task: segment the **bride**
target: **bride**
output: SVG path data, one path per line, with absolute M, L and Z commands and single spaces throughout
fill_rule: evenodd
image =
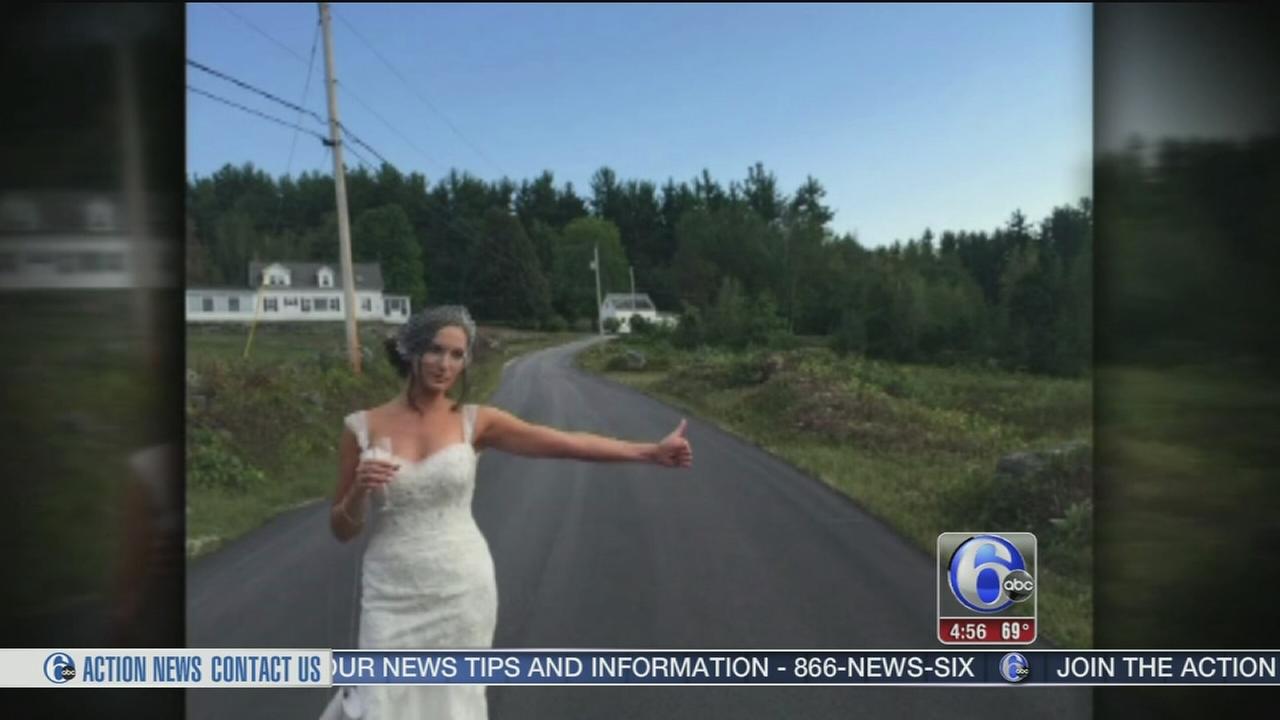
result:
M 492 557 L 470 511 L 478 451 L 490 448 L 530 457 L 565 458 L 605 462 L 634 461 L 687 469 L 693 460 L 684 422 L 659 443 L 635 443 L 528 423 L 498 408 L 452 401 L 446 394 L 460 378 L 465 400 L 467 372 L 477 328 L 463 306 L 438 306 L 414 315 L 387 344 L 388 355 L 407 384 L 399 395 L 380 406 L 347 415 L 340 445 L 339 481 L 330 515 L 332 533 L 344 543 L 360 533 L 368 515 L 370 536 L 363 563 L 358 645 L 370 649 L 455 649 L 491 647 L 496 621 L 497 599 Z M 366 718 L 487 718 L 485 688 L 481 685 L 442 685 L 434 686 L 361 686 Z

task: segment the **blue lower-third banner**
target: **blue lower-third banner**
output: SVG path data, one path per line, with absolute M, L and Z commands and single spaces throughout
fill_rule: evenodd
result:
M 1070 686 L 1163 685 L 1280 685 L 1280 651 L 1080 650 L 975 649 L 971 650 L 586 650 L 582 649 L 390 650 L 270 649 L 77 649 L 0 649 L 0 687 L 317 687 L 375 685 L 788 685 Z
M 333 683 L 338 684 L 552 684 L 617 685 L 621 684 L 778 685 L 1221 685 L 1280 685 L 1280 653 L 1231 651 L 1018 651 L 646 651 L 566 650 L 454 652 L 394 651 L 333 651 Z

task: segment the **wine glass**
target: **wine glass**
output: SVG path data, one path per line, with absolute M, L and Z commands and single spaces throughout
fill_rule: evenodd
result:
M 375 444 L 375 458 L 381 460 L 391 463 L 395 462 L 392 442 L 389 437 L 380 437 Z M 384 485 L 377 494 L 380 499 L 379 507 L 384 510 L 391 509 L 393 505 L 390 498 L 390 489 L 389 485 Z

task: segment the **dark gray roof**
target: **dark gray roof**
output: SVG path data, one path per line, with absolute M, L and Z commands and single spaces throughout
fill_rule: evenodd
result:
M 262 262 L 254 261 L 249 264 L 248 282 L 250 287 L 256 288 L 261 282 L 262 271 L 270 265 L 279 264 L 290 271 L 291 288 L 313 289 L 319 287 L 317 273 L 323 267 L 329 268 L 334 273 L 334 288 L 343 288 L 342 275 L 339 263 L 279 261 Z M 379 263 L 354 263 L 353 268 L 356 289 L 381 291 L 385 288 Z
M 647 294 L 637 292 L 634 296 L 628 293 L 610 293 L 605 296 L 603 303 L 612 305 L 615 308 L 621 310 L 635 310 L 656 311 L 656 308 Z

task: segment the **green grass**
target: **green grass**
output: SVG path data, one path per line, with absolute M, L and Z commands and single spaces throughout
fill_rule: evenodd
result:
M 1110 391 L 1098 408 L 1099 434 L 1108 441 L 1100 456 L 1107 472 L 1107 513 L 1099 519 L 1098 535 L 1105 540 L 1106 583 L 1099 586 L 1098 605 L 1112 616 L 1132 619 L 1121 626 L 1108 627 L 1109 641 L 1135 647 L 1166 642 L 1172 621 L 1187 647 L 1214 647 L 1233 637 L 1238 645 L 1251 642 L 1246 629 L 1235 627 L 1231 618 L 1264 614 L 1274 602 L 1264 593 L 1245 593 L 1220 620 L 1206 610 L 1226 579 L 1254 577 L 1260 555 L 1274 546 L 1275 510 L 1279 496 L 1272 463 L 1280 385 L 1261 365 L 1222 361 L 1200 365 L 1173 367 L 1103 367 L 1097 375 Z
M 163 397 L 145 357 L 140 329 L 130 322 L 134 299 L 132 291 L 73 291 L 6 293 L 0 299 L 5 319 L 0 325 L 0 361 L 5 365 L 0 392 L 4 398 L 4 444 L 0 472 L 7 481 L 6 505 L 12 511 L 0 530 L 0 543 L 9 550 L 10 576 L 23 579 L 6 587 L 9 601 L 20 610 L 46 610 L 78 598 L 107 592 L 120 549 L 122 514 L 130 454 L 156 441 L 153 421 Z
M 198 393 L 209 398 L 188 403 L 187 516 L 188 557 L 196 557 L 254 529 L 281 512 L 332 494 L 336 483 L 337 449 L 342 417 L 357 409 L 381 404 L 401 390 L 403 385 L 384 358 L 380 340 L 391 328 L 370 325 L 362 328 L 362 345 L 370 350 L 359 377 L 350 372 L 345 356 L 341 324 L 259 328 L 248 360 L 242 357 L 247 329 L 230 327 L 202 328 L 188 336 L 188 368 L 195 373 Z M 481 327 L 475 360 L 468 370 L 469 400 L 483 403 L 500 384 L 502 365 L 514 356 L 581 337 L 571 333 L 540 333 Z
M 932 553 L 939 532 L 964 529 L 1025 530 L 1038 533 L 1041 551 L 1040 613 L 1044 634 L 1064 647 L 1089 647 L 1092 641 L 1091 604 L 1090 489 L 1071 474 L 1036 489 L 1001 485 L 994 472 L 997 461 L 1007 453 L 1057 446 L 1069 441 L 1091 440 L 1091 385 L 1088 380 L 1047 378 L 988 370 L 906 365 L 855 357 L 841 358 L 819 346 L 784 352 L 677 351 L 661 340 L 627 339 L 590 349 L 579 357 L 579 364 L 709 419 L 830 484 L 891 525 L 920 548 Z M 628 348 L 646 354 L 646 369 L 636 372 L 621 370 Z M 772 357 L 774 370 L 765 380 L 761 367 Z M 1078 505 L 1071 521 L 1060 520 L 1073 505 Z M 1002 505 L 991 498 L 1009 497 Z

